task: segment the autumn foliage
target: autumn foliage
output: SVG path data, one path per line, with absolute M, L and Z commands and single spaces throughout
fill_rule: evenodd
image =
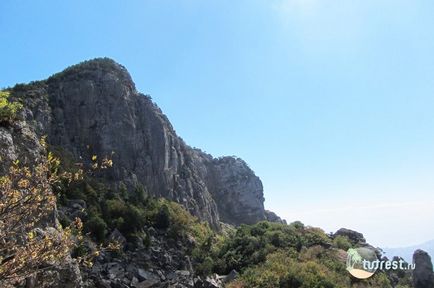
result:
M 59 175 L 57 171 L 58 160 L 50 154 L 47 161 L 38 165 L 32 169 L 21 167 L 18 161 L 14 162 L 7 175 L 0 177 L 0 286 L 3 287 L 11 283 L 16 283 L 37 272 L 49 269 L 68 255 L 72 244 L 71 237 L 72 229 L 81 229 L 81 223 L 78 218 L 73 226 L 63 229 L 56 222 L 54 215 L 56 202 L 56 198 L 51 191 L 51 187 L 64 180 L 70 181 L 80 176 L 66 173 Z

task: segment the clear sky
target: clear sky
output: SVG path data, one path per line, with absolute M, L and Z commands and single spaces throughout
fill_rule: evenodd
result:
M 265 190 L 266 207 L 290 221 L 299 220 L 329 232 L 344 227 L 362 231 L 371 244 L 385 246 L 406 246 L 434 239 L 434 74 L 434 1 L 400 0 L 229 0 L 209 1 L 201 0 L 95 1 L 1 0 L 0 5 L 0 87 L 44 78 L 68 66 L 90 58 L 108 56 L 127 67 L 141 92 L 148 93 L 168 116 L 180 136 L 188 143 L 216 156 L 236 155 L 246 160 L 263 182 Z

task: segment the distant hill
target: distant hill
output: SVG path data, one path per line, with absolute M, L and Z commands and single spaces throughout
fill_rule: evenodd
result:
M 389 258 L 393 258 L 393 256 L 399 256 L 403 258 L 408 262 L 411 263 L 412 261 L 413 254 L 417 249 L 421 249 L 427 252 L 431 257 L 431 259 L 434 255 L 434 240 L 432 240 L 421 244 L 407 247 L 389 248 L 385 248 L 383 249 L 386 254 L 384 255 Z

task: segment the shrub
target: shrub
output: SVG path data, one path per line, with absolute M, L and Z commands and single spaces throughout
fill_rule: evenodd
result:
M 68 254 L 73 244 L 71 238 L 73 225 L 62 230 L 51 227 L 37 229 L 40 222 L 47 222 L 55 208 L 55 197 L 51 191 L 51 186 L 59 183 L 61 176 L 55 173 L 51 173 L 50 160 L 36 165 L 31 169 L 19 166 L 19 161 L 15 161 L 6 175 L 0 176 L 0 287 L 11 287 L 9 282 L 20 281 L 29 275 L 49 270 L 52 264 L 63 261 Z M 77 219 L 74 223 L 77 229 L 81 229 L 81 222 Z
M 143 209 L 131 204 L 128 204 L 125 213 L 122 217 L 124 220 L 124 224 L 119 227 L 121 232 L 126 234 L 127 236 L 130 234 L 142 229 L 145 224 L 145 215 Z
M 132 203 L 136 203 L 145 204 L 147 193 L 146 193 L 144 188 L 142 185 L 138 185 L 132 192 L 130 196 L 130 199 Z
M 203 262 L 196 266 L 196 272 L 200 275 L 208 275 L 212 273 L 213 272 L 214 264 L 214 260 L 210 257 L 209 256 L 205 258 Z
M 213 234 L 208 224 L 201 221 L 196 217 L 192 216 L 184 207 L 177 203 L 163 198 L 157 199 L 147 198 L 145 202 L 145 213 L 148 220 L 155 227 L 159 229 L 168 229 L 168 235 L 176 239 L 183 239 L 187 236 L 193 237 L 196 243 L 200 245 L 205 241 Z
M 10 102 L 9 100 L 10 92 L 8 91 L 0 91 L 0 123 L 5 123 L 3 122 L 9 123 L 15 120 L 17 116 L 18 111 L 22 109 L 23 107 L 22 103 L 16 102 Z
M 143 228 L 145 224 L 145 217 L 144 208 L 136 206 L 125 201 L 120 199 L 110 199 L 105 201 L 104 208 L 104 219 L 109 225 L 110 229 L 117 228 L 121 232 L 127 236 Z
M 345 250 L 345 251 L 352 247 L 352 245 L 350 241 L 347 236 L 337 235 L 333 240 L 333 246 L 339 249 Z
M 119 230 L 123 230 L 122 228 L 124 227 L 125 223 L 125 221 L 123 217 L 121 217 L 114 219 L 112 222 L 112 226 L 113 226 Z
M 170 218 L 169 209 L 167 205 L 162 205 L 159 210 L 157 214 L 155 216 L 155 227 L 159 229 L 165 229 L 169 228 L 170 224 Z
M 302 245 L 306 247 L 310 247 L 316 245 L 322 245 L 327 246 L 331 245 L 331 241 L 329 237 L 326 235 L 322 229 L 313 227 L 306 227 L 302 233 Z
M 121 217 L 127 214 L 128 208 L 124 201 L 119 199 L 110 199 L 105 202 L 107 217 L 107 218 L 111 218 L 113 219 Z
M 98 241 L 101 242 L 105 240 L 105 238 L 107 230 L 107 225 L 104 220 L 97 215 L 94 215 L 90 217 L 88 221 L 86 221 L 84 226 L 86 232 L 90 232 L 93 237 Z
M 304 224 L 300 221 L 296 221 L 291 223 L 290 222 L 289 226 L 294 228 L 298 230 L 301 230 L 305 228 Z

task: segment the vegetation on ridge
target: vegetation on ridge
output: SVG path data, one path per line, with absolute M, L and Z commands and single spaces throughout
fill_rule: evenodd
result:
M 230 288 L 273 288 L 277 287 L 290 288 L 310 288 L 315 287 L 320 288 L 373 287 L 392 287 L 386 273 L 379 271 L 370 280 L 361 281 L 352 278 L 346 270 L 345 259 L 342 259 L 346 252 L 341 248 L 351 247 L 350 241 L 344 236 L 333 239 L 318 228 L 308 227 L 297 221 L 290 224 L 272 223 L 264 221 L 253 225 L 242 225 L 226 237 L 214 242 L 209 252 L 204 251 L 203 260 L 208 266 L 210 271 L 222 274 L 228 274 L 233 268 L 240 273 L 240 277 L 226 286 Z

